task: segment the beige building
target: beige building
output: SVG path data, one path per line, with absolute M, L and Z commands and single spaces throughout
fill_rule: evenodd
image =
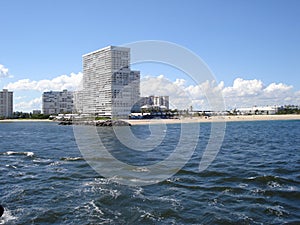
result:
M 99 50 L 83 55 L 83 78 L 82 89 L 75 94 L 75 108 L 78 113 L 91 114 L 100 116 L 119 117 L 128 116 L 134 104 L 139 100 L 140 92 L 140 71 L 132 71 L 130 68 L 130 48 L 113 46 L 109 46 Z
M 8 89 L 3 89 L 3 91 L 0 91 L 0 117 L 10 118 L 13 114 L 13 92 L 6 90 Z

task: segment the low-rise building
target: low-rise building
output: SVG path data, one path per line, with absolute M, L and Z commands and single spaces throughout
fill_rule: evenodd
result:
M 276 114 L 277 110 L 278 109 L 274 106 L 267 106 L 261 107 L 253 106 L 255 107 L 244 108 L 240 108 L 236 109 L 237 114 L 244 115 L 272 115 Z

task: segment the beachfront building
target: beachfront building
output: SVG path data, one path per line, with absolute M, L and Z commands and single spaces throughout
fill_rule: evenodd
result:
M 155 106 L 157 106 L 161 108 L 161 109 L 165 109 L 168 110 L 169 108 L 169 96 L 151 96 L 148 98 L 152 99 L 154 107 Z
M 82 89 L 75 94 L 76 112 L 84 114 L 90 114 L 99 116 L 118 117 L 127 117 L 131 111 L 134 104 L 139 100 L 140 94 L 140 72 L 131 70 L 130 67 L 130 48 L 113 46 L 109 46 L 99 50 L 83 55 L 83 76 Z
M 140 109 L 145 109 L 143 110 L 150 109 L 165 110 L 169 110 L 169 96 L 158 96 L 150 95 L 152 96 L 142 97 L 141 97 L 138 103 Z
M 253 106 L 255 107 L 241 108 L 236 109 L 237 114 L 242 115 L 272 115 L 276 114 L 277 110 L 278 109 L 274 106 L 267 106 L 261 107 Z
M 32 113 L 34 115 L 38 115 L 42 113 L 41 110 L 33 110 Z
M 0 117 L 9 118 L 13 115 L 13 92 L 6 90 L 8 89 L 2 89 L 4 90 L 0 91 Z
M 42 108 L 43 114 L 51 115 L 55 114 L 64 113 L 72 113 L 74 104 L 73 103 L 73 92 L 66 90 L 62 90 L 64 91 L 54 91 L 44 92 L 42 96 Z
M 149 119 L 154 118 L 169 118 L 173 116 L 169 109 L 169 96 L 158 96 L 150 95 L 152 96 L 141 97 L 137 103 L 136 103 L 132 109 L 132 113 L 128 117 L 134 119 L 145 118 Z

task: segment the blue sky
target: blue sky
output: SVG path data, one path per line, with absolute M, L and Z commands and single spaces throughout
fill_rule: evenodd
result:
M 37 82 L 41 80 L 51 80 L 62 75 L 77 74 L 82 71 L 82 55 L 109 45 L 121 45 L 126 43 L 144 40 L 162 40 L 176 43 L 189 49 L 201 57 L 211 69 L 219 82 L 223 81 L 225 87 L 231 88 L 238 77 L 249 81 L 260 80 L 265 88 L 273 83 L 286 85 L 295 100 L 294 104 L 300 103 L 295 97 L 300 89 L 300 1 L 294 0 L 280 1 L 276 0 L 252 1 L 234 0 L 204 1 L 198 0 L 180 1 L 176 0 L 170 1 L 140 1 L 130 0 L 126 1 L 70 0 L 46 0 L 42 1 L 36 0 L 19 1 L 15 0 L 2 0 L 0 4 L 0 19 L 1 23 L 0 44 L 0 65 L 9 71 L 0 73 L 0 88 L 7 87 L 14 87 L 16 110 L 31 110 L 23 104 L 41 96 L 41 90 L 31 91 L 20 88 L 16 85 L 9 85 L 24 79 Z M 156 76 L 162 74 L 171 79 L 176 79 L 176 74 L 167 74 L 169 70 L 161 71 L 154 67 L 142 67 L 141 73 Z M 39 107 L 38 103 L 31 107 Z

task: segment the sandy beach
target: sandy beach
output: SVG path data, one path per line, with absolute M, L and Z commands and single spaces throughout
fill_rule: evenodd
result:
M 0 123 L 17 122 L 53 122 L 52 120 L 44 119 L 3 119 L 5 120 L 0 120 Z
M 136 125 L 155 124 L 165 124 L 188 123 L 193 123 L 200 122 L 198 123 L 217 122 L 227 122 L 250 121 L 257 121 L 280 120 L 300 120 L 300 114 L 297 114 L 293 115 L 250 115 L 228 116 L 223 116 L 201 117 L 184 118 L 176 119 L 144 119 L 140 120 L 136 119 L 124 119 L 124 121 L 128 122 L 132 125 Z M 15 122 L 58 122 L 56 121 L 45 119 L 6 119 L 4 120 L 0 120 L 0 123 Z
M 298 115 L 251 115 L 229 116 L 223 116 L 201 117 L 186 118 L 176 119 L 162 119 L 140 120 L 124 120 L 132 125 L 136 125 L 153 124 L 162 124 L 160 123 L 166 124 L 187 123 L 193 123 L 197 122 L 201 123 L 214 122 L 228 122 L 249 121 L 258 121 L 279 120 L 300 120 L 300 114 L 296 114 Z

